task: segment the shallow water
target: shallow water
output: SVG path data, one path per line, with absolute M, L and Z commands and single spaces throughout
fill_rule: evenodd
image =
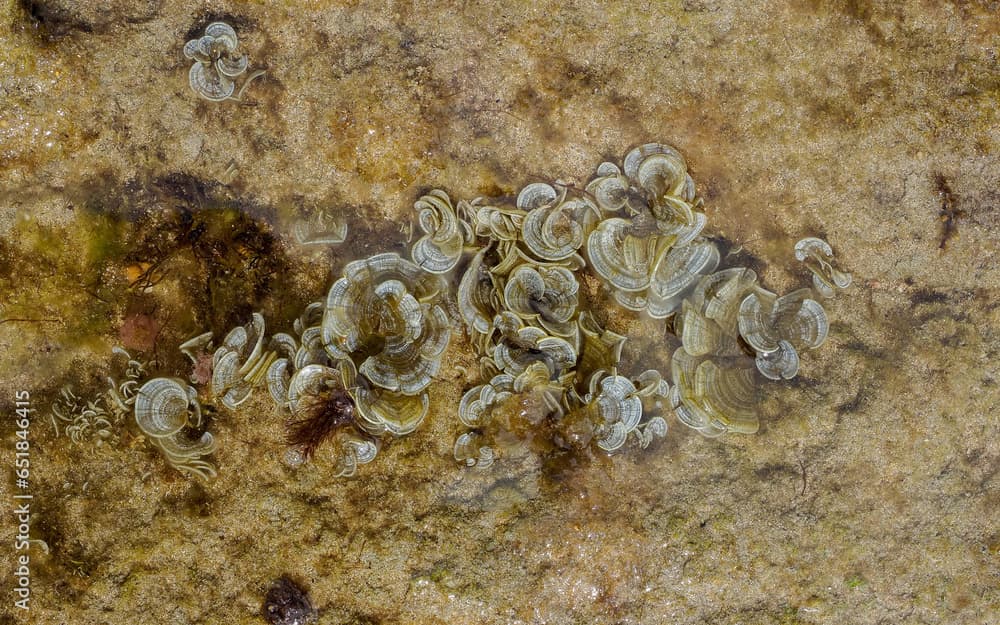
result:
M 14 472 L 18 391 L 30 393 L 30 487 L 5 479 L 0 494 L 12 510 L 30 493 L 30 549 L 19 550 L 14 514 L 2 523 L 1 623 L 262 623 L 261 606 L 273 581 L 286 574 L 307 592 L 323 623 L 986 623 L 1000 614 L 998 500 L 998 269 L 996 260 L 1000 22 L 995 2 L 940 3 L 790 2 L 761 7 L 715 0 L 609 7 L 586 3 L 409 6 L 291 1 L 278 8 L 220 2 L 205 11 L 179 2 L 114 3 L 105 11 L 60 1 L 3 4 L 0 91 L 0 391 L 7 461 Z M 456 320 L 448 355 L 430 393 L 430 414 L 414 434 L 390 441 L 352 478 L 333 479 L 328 455 L 294 470 L 284 464 L 284 421 L 262 390 L 234 412 L 220 406 L 206 418 L 217 441 L 217 478 L 207 483 L 173 470 L 128 419 L 111 423 L 109 439 L 72 442 L 48 417 L 65 384 L 89 398 L 122 370 L 111 349 L 122 345 L 161 375 L 187 378 L 193 367 L 176 346 L 203 330 L 223 334 L 260 310 L 271 331 L 286 331 L 306 304 L 322 298 L 349 261 L 385 251 L 408 255 L 414 200 L 435 187 L 457 199 L 514 197 L 529 182 L 558 180 L 582 189 L 599 164 L 652 140 L 680 149 L 705 204 L 709 233 L 733 251 L 724 264 L 751 266 L 771 290 L 787 293 L 808 280 L 791 247 L 806 235 L 826 238 L 855 284 L 826 305 L 832 327 L 826 345 L 803 356 L 800 374 L 789 383 L 761 385 L 759 433 L 706 439 L 672 420 L 666 440 L 616 454 L 510 454 L 485 471 L 466 470 L 453 459 L 458 399 L 478 381 L 476 359 Z M 217 18 L 233 24 L 252 67 L 266 69 L 238 101 L 203 101 L 189 89 L 184 43 Z M 623 368 L 666 367 L 677 341 L 657 322 L 609 307 L 597 281 L 583 284 L 612 330 L 628 335 Z M 346 243 L 316 248 L 295 244 L 294 223 L 323 209 L 349 225 Z M 30 555 L 30 609 L 16 607 L 17 555 Z

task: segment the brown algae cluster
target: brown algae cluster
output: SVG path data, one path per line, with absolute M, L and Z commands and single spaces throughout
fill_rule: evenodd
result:
M 161 453 L 172 467 L 208 480 L 216 476 L 215 466 L 203 458 L 215 452 L 215 439 L 209 432 L 201 431 L 203 413 L 197 390 L 182 380 L 168 377 L 147 377 L 148 364 L 138 361 L 122 348 L 115 348 L 114 352 L 127 362 L 121 383 L 109 377 L 107 381 L 108 386 L 93 399 L 85 402 L 68 386 L 61 389 L 60 397 L 51 406 L 50 419 L 58 437 L 60 424 L 64 425 L 64 432 L 75 445 L 89 440 L 99 444 L 115 437 L 116 427 L 127 415 L 133 417 L 138 428 Z
M 215 448 L 215 439 L 209 432 L 193 433 L 201 426 L 202 414 L 200 402 L 195 388 L 178 379 L 162 377 L 147 380 L 127 403 L 134 407 L 134 417 L 139 428 L 162 453 L 171 466 L 206 479 L 213 478 L 217 474 L 214 465 L 202 458 L 211 454 Z
M 134 359 L 128 352 L 121 348 L 115 348 L 114 353 L 123 357 L 127 363 L 124 373 L 124 380 L 120 383 L 111 378 L 107 379 L 108 387 L 91 399 L 86 401 L 75 393 L 70 385 L 64 386 L 50 408 L 50 421 L 57 437 L 62 424 L 64 434 L 76 445 L 92 439 L 97 445 L 114 437 L 114 424 L 126 414 L 130 414 L 135 395 L 141 380 L 145 375 L 148 364 Z
M 189 71 L 189 84 L 193 91 L 206 100 L 216 102 L 231 99 L 239 100 L 248 84 L 263 73 L 259 70 L 247 76 L 238 95 L 234 96 L 236 80 L 247 72 L 249 63 L 247 55 L 238 53 L 238 39 L 235 31 L 229 24 L 222 22 L 213 22 L 207 26 L 202 37 L 187 41 L 183 49 L 184 56 L 188 59 L 195 61 Z
M 752 433 L 759 427 L 756 409 L 757 371 L 771 379 L 793 378 L 798 369 L 798 351 L 818 347 L 826 337 L 829 325 L 819 299 L 849 285 L 851 277 L 831 265 L 832 250 L 820 239 L 804 239 L 795 250 L 814 273 L 814 287 L 779 297 L 758 285 L 756 273 L 743 267 L 716 271 L 721 259 L 717 246 L 701 234 L 706 221 L 682 156 L 670 146 L 649 143 L 629 152 L 622 166 L 604 162 L 582 192 L 564 185 L 530 184 L 521 191 L 514 205 L 487 205 L 480 200 L 458 204 L 460 231 L 472 230 L 480 246 L 460 282 L 458 304 L 477 350 L 486 383 L 469 390 L 460 402 L 459 418 L 470 430 L 457 438 L 454 451 L 456 459 L 471 466 L 488 466 L 501 450 L 531 431 L 548 430 L 552 442 L 563 448 L 581 448 L 591 444 L 608 453 L 622 448 L 631 437 L 642 448 L 667 431 L 664 411 L 668 404 L 681 422 L 710 437 L 730 431 Z M 671 360 L 672 388 L 655 369 L 630 377 L 618 372 L 624 338 L 602 328 L 588 311 L 579 309 L 578 277 L 588 267 L 601 278 L 619 305 L 657 319 L 666 318 L 681 341 Z
M 604 162 L 585 188 L 535 182 L 523 188 L 512 203 L 477 199 L 453 203 L 445 191 L 433 190 L 414 203 L 423 235 L 410 248 L 411 261 L 391 252 L 351 261 L 323 300 L 307 305 L 289 333 L 267 334 L 262 314 L 233 329 L 214 350 L 211 332 L 199 335 L 180 346 L 195 364 L 211 355 L 210 401 L 237 411 L 255 389 L 264 387 L 289 423 L 287 463 L 295 467 L 308 460 L 323 440 L 332 441 L 335 475 L 348 476 L 375 458 L 385 438 L 411 434 L 428 416 L 430 386 L 440 369 L 451 337 L 452 317 L 461 317 L 479 362 L 480 383 L 465 392 L 455 412 L 464 429 L 453 445 L 455 460 L 481 469 L 516 449 L 616 452 L 630 443 L 643 448 L 667 433 L 669 411 L 682 423 L 707 436 L 757 431 L 756 395 L 761 377 L 777 380 L 795 377 L 801 352 L 821 346 L 830 328 L 821 301 L 850 285 L 851 277 L 834 266 L 830 245 L 811 237 L 795 245 L 795 255 L 813 274 L 813 285 L 780 296 L 763 288 L 753 270 L 741 267 L 720 268 L 718 246 L 701 233 L 707 222 L 682 156 L 670 146 L 648 143 L 629 152 L 621 166 Z M 202 412 L 197 389 L 173 377 L 143 379 L 145 368 L 130 358 L 129 380 L 106 393 L 117 412 L 131 412 L 141 430 L 163 453 L 172 466 L 207 479 L 217 470 L 203 458 L 214 451 L 214 438 L 200 429 Z M 620 370 L 626 337 L 604 328 L 580 292 L 586 275 L 599 280 L 617 305 L 662 320 L 681 341 L 671 358 L 669 375 L 650 369 L 632 374 Z M 75 423 L 64 405 L 53 421 Z M 449 279 L 459 285 L 449 294 Z
M 271 396 L 282 410 L 289 412 L 294 420 L 291 442 L 300 446 L 288 457 L 292 465 L 307 459 L 318 440 L 309 440 L 308 431 L 314 429 L 318 438 L 328 434 L 322 428 L 335 426 L 338 451 L 336 475 L 353 475 L 357 466 L 374 460 L 382 436 L 402 436 L 415 430 L 426 417 L 429 405 L 428 388 L 436 374 L 450 338 L 450 325 L 440 301 L 447 288 L 443 279 L 394 254 L 379 254 L 347 264 L 343 277 L 334 283 L 325 302 L 311 303 L 294 326 L 299 338 L 281 334 L 275 336 L 284 347 L 283 356 L 268 367 L 267 382 Z

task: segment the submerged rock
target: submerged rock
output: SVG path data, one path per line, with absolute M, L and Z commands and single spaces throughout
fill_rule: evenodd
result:
M 306 592 L 287 576 L 281 576 L 272 583 L 266 594 L 262 609 L 263 616 L 269 625 L 304 625 L 315 622 L 317 614 Z

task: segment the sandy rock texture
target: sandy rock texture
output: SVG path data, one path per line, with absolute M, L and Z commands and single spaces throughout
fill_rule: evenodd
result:
M 662 2 L 209 2 L 4 0 L 0 12 L 0 403 L 4 449 L 14 449 L 14 392 L 28 389 L 37 410 L 31 430 L 33 520 L 32 572 L 30 613 L 12 607 L 14 522 L 7 514 L 0 523 L 0 623 L 264 623 L 260 605 L 272 581 L 286 574 L 308 591 L 321 623 L 977 624 L 1000 621 L 1000 265 L 1000 3 L 993 1 L 674 0 Z M 111 348 L 122 344 L 167 376 L 193 373 L 175 346 L 202 330 L 224 332 L 260 309 L 274 331 L 286 330 L 305 304 L 320 298 L 348 261 L 379 251 L 405 252 L 413 201 L 431 187 L 461 198 L 510 195 L 529 182 L 549 179 L 584 185 L 598 164 L 649 140 L 670 143 L 684 154 L 706 204 L 710 232 L 733 244 L 773 290 L 787 291 L 807 278 L 791 251 L 802 236 L 824 236 L 856 283 L 827 306 L 833 324 L 827 345 L 806 355 L 798 379 L 764 387 L 760 433 L 709 441 L 673 422 L 667 439 L 647 450 L 566 460 L 526 455 L 471 473 L 454 463 L 455 408 L 463 390 L 475 384 L 472 350 L 457 331 L 425 424 L 414 435 L 392 442 L 353 479 L 332 480 L 322 454 L 298 471 L 284 466 L 282 421 L 266 396 L 212 415 L 219 479 L 205 484 L 170 469 L 130 422 L 115 423 L 110 439 L 73 444 L 49 423 L 47 407 L 65 384 L 93 394 L 115 370 Z M 190 90 L 183 44 L 218 19 L 234 26 L 253 69 L 265 69 L 238 101 L 202 101 Z M 325 208 L 350 224 L 348 243 L 319 251 L 294 245 L 291 226 Z M 663 348 L 662 328 L 622 313 L 614 328 L 634 335 L 625 357 L 649 367 Z M 7 509 L 15 486 L 5 478 L 0 495 Z

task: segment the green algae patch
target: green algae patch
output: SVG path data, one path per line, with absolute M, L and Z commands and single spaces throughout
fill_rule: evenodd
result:
M 108 232 L 91 232 L 86 217 L 79 217 L 66 226 L 44 224 L 25 219 L 21 221 L 19 231 L 21 236 L 4 250 L 6 256 L 17 259 L 19 271 L 2 273 L 0 283 L 9 297 L 5 304 L 5 315 L 11 317 L 53 320 L 44 324 L 45 335 L 59 337 L 60 342 L 72 346 L 96 346 L 111 330 L 122 286 L 113 275 L 106 273 L 109 253 L 113 254 Z M 92 245 L 101 251 L 101 257 L 91 255 Z
M 854 575 L 846 579 L 844 583 L 849 589 L 854 590 L 864 587 L 868 582 L 862 577 L 858 575 Z

